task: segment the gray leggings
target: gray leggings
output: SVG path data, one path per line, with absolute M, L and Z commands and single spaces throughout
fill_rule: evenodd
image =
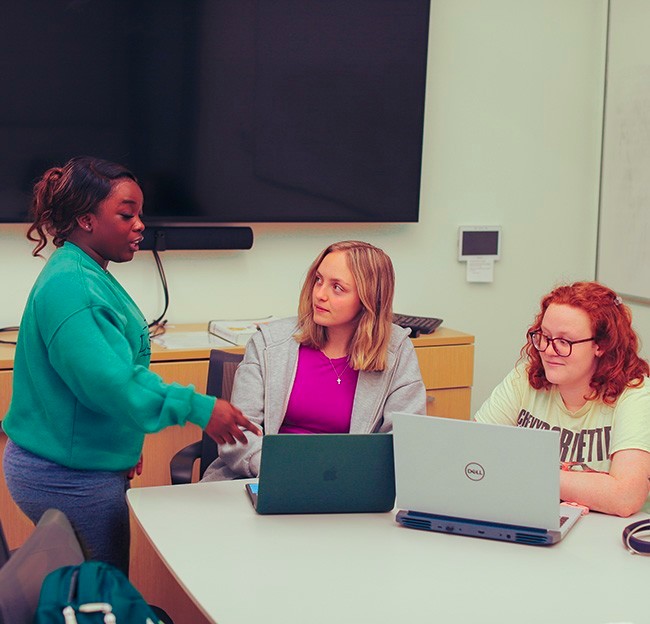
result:
M 128 509 L 125 494 L 129 484 L 125 471 L 115 472 L 71 469 L 52 462 L 25 450 L 8 439 L 3 459 L 4 474 L 9 491 L 14 501 L 33 523 L 37 523 L 43 513 L 50 508 L 55 508 L 65 513 L 78 535 L 90 558 L 111 563 L 128 575 L 130 533 Z

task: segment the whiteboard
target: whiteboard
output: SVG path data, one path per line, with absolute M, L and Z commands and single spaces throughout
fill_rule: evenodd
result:
M 621 294 L 650 304 L 650 2 L 646 0 L 610 0 L 603 141 L 597 271 L 597 279 Z

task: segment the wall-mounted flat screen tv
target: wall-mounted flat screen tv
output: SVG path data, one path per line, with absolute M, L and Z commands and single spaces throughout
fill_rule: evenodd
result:
M 0 24 L 0 144 L 0 222 L 24 222 L 34 179 L 46 169 L 76 155 L 93 155 L 126 164 L 137 175 L 145 190 L 145 218 L 150 224 L 290 222 L 413 222 L 418 221 L 429 13 L 429 0 L 22 0 L 6 4 Z

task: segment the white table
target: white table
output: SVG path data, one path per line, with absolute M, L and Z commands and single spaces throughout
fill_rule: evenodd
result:
M 255 513 L 244 490 L 244 481 L 130 489 L 127 498 L 135 517 L 166 564 L 208 618 L 220 624 L 304 624 L 393 623 L 414 621 L 442 623 L 561 624 L 650 623 L 650 558 L 630 555 L 621 544 L 623 526 L 646 515 L 624 519 L 592 513 L 583 518 L 562 542 L 552 547 L 530 546 L 405 529 L 394 523 L 394 513 L 376 514 L 261 516 Z

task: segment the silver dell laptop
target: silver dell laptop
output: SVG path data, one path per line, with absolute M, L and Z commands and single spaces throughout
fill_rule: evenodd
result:
M 394 416 L 394 453 L 396 480 L 396 506 L 400 509 L 395 520 L 405 527 L 535 545 L 549 545 L 559 542 L 582 515 L 579 508 L 560 505 L 559 466 L 559 432 L 480 423 L 396 412 Z

